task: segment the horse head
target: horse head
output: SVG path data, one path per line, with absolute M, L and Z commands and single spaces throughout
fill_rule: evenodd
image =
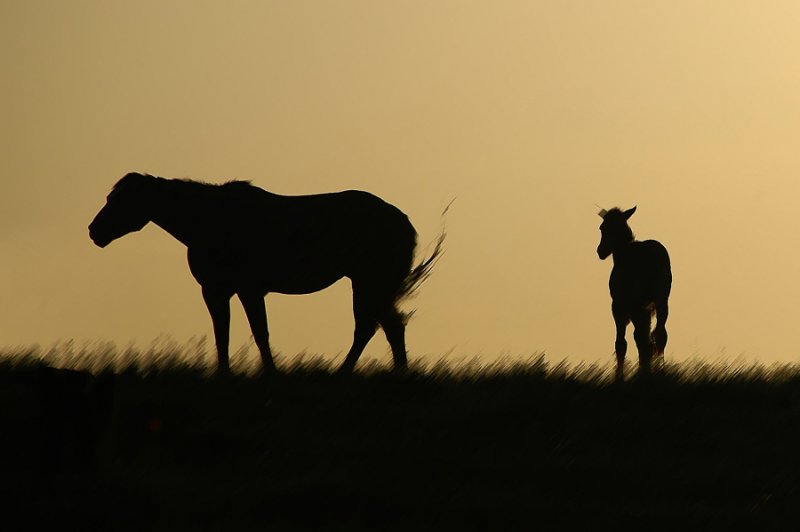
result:
M 137 173 L 129 173 L 117 182 L 107 197 L 106 204 L 98 213 L 89 226 L 89 235 L 92 241 L 101 248 L 106 246 L 114 240 L 129 233 L 141 230 L 150 220 L 146 207 L 147 203 L 147 185 L 155 178 L 151 176 Z
M 601 209 L 599 215 L 604 219 L 600 226 L 601 236 L 601 240 L 596 251 L 601 260 L 605 259 L 621 246 L 626 244 L 634 240 L 634 234 L 626 221 L 637 211 L 635 205 L 633 208 L 623 211 L 616 207 L 609 210 Z

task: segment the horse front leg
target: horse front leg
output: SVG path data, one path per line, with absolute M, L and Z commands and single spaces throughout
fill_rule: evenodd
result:
M 277 372 L 269 343 L 269 333 L 264 296 L 256 292 L 238 293 L 238 295 L 246 314 L 256 346 L 258 347 L 262 361 L 262 367 L 265 374 L 271 374 Z
M 230 300 L 233 295 L 222 290 L 204 286 L 202 290 L 203 297 L 210 314 L 212 321 L 218 358 L 218 373 L 226 375 L 229 371 L 229 352 Z

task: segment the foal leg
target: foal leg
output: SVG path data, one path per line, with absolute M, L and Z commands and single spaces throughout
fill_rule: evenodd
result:
M 375 334 L 377 327 L 377 321 L 375 309 L 375 305 L 369 292 L 360 286 L 353 282 L 353 308 L 355 323 L 354 338 L 353 343 L 342 365 L 339 370 L 340 373 L 349 373 L 353 371 L 360 356 L 368 343 Z
M 651 313 L 649 309 L 637 309 L 632 316 L 632 320 L 634 327 L 634 337 L 637 347 L 639 355 L 639 369 L 640 373 L 646 374 L 650 373 L 651 367 L 651 362 L 654 352 L 654 346 L 650 329 L 651 325 Z
M 666 327 L 666 324 L 669 312 L 668 311 L 668 304 L 666 300 L 656 303 L 656 314 L 657 322 L 653 332 L 657 355 L 663 357 L 668 338 Z
M 615 351 L 617 360 L 616 376 L 617 380 L 622 380 L 624 372 L 624 363 L 627 350 L 627 343 L 625 339 L 626 328 L 629 322 L 629 315 L 618 305 L 612 304 L 612 314 L 614 318 L 616 329 Z
M 259 350 L 262 361 L 262 368 L 265 374 L 271 374 L 277 372 L 272 355 L 269 343 L 269 337 L 268 324 L 264 296 L 256 292 L 238 293 L 238 295 L 246 314 L 254 340 Z
M 403 371 L 407 369 L 407 355 L 405 339 L 405 325 L 403 316 L 392 303 L 389 308 L 381 313 L 379 320 L 380 325 L 383 329 L 392 351 L 395 370 Z
M 233 296 L 225 291 L 205 286 L 202 289 L 202 294 L 212 320 L 213 327 L 218 357 L 218 373 L 226 375 L 229 371 L 229 352 L 230 298 Z

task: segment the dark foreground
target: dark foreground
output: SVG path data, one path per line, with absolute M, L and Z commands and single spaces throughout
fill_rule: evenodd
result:
M 474 530 L 787 530 L 800 528 L 800 371 L 736 374 L 722 370 L 689 375 L 674 369 L 657 378 L 616 385 L 594 375 L 547 371 L 542 365 L 487 373 L 366 374 L 341 379 L 319 370 L 299 368 L 272 382 L 250 377 L 211 378 L 193 369 L 91 375 L 6 364 L 0 370 L 3 529 L 10 530 L 45 526 L 54 530 Z

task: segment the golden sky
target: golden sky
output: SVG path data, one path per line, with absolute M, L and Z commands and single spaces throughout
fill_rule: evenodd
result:
M 59 339 L 133 341 L 145 346 L 162 333 L 179 340 L 211 333 L 210 320 L 186 264 L 184 247 L 153 224 L 100 250 L 89 241 L 86 228 L 115 181 L 130 170 L 218 182 L 238 177 L 277 193 L 300 194 L 357 188 L 373 192 L 408 213 L 424 245 L 437 237 L 442 209 L 457 197 L 447 216 L 447 250 L 430 280 L 406 307 L 419 309 L 408 328 L 409 357 L 526 356 L 544 350 L 550 360 L 612 361 L 614 332 L 607 282 L 612 262 L 599 262 L 595 250 L 599 239 L 597 206 L 639 207 L 630 223 L 639 238 L 658 238 L 671 252 L 674 278 L 667 357 L 672 360 L 744 356 L 767 362 L 797 360 L 795 333 L 800 295 L 796 219 L 800 186 L 800 5 L 794 1 L 421 1 L 29 1 L 1 0 L 0 5 L 0 162 L 0 345 L 49 344 Z M 353 327 L 347 279 L 324 292 L 307 296 L 270 295 L 267 299 L 273 349 L 288 356 L 303 350 L 340 357 L 349 347 Z M 232 348 L 250 341 L 244 314 L 233 302 Z M 388 346 L 380 333 L 366 351 L 389 363 Z

